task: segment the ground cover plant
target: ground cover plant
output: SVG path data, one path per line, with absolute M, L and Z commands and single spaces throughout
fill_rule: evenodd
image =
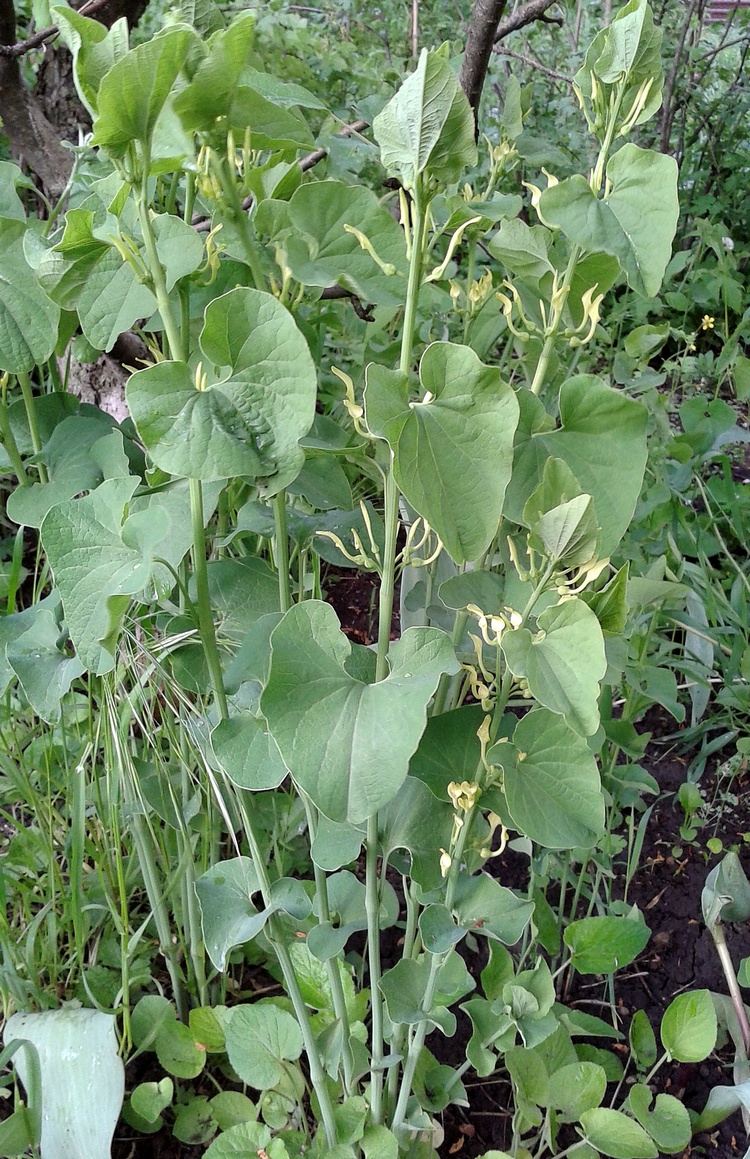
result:
M 664 95 L 661 33 L 645 0 L 631 0 L 583 51 L 574 82 L 579 121 L 565 171 L 529 170 L 530 91 L 506 77 L 493 139 L 480 136 L 450 43 L 419 54 L 337 139 L 323 92 L 283 61 L 284 21 L 204 7 L 169 14 L 141 43 L 63 5 L 49 12 L 72 56 L 76 89 L 93 122 L 61 199 L 36 217 L 33 184 L 11 161 L 1 163 L 0 414 L 9 531 L 0 632 L 3 801 L 11 840 L 0 867 L 7 914 L 0 928 L 9 1115 L 0 1124 L 0 1153 L 108 1156 L 119 1116 L 140 1148 L 151 1134 L 222 1156 L 432 1157 L 443 1145 L 443 1112 L 472 1106 L 472 1078 L 503 1081 L 508 1115 L 492 1158 L 680 1155 L 694 1136 L 747 1104 L 747 1018 L 722 923 L 747 916 L 747 884 L 732 852 L 708 881 L 703 909 L 726 974 L 729 998 L 689 988 L 652 1025 L 642 1010 L 622 1024 L 614 1000 L 617 975 L 648 946 L 647 915 L 628 899 L 658 784 L 638 763 L 646 744 L 635 726 L 653 704 L 685 719 L 677 676 L 687 681 L 692 730 L 704 720 L 715 670 L 725 673 L 723 737 L 743 760 L 747 576 L 736 559 L 742 516 L 715 467 L 738 432 L 736 412 L 720 399 L 680 398 L 677 431 L 662 384 L 694 382 L 715 315 L 654 322 L 660 290 L 684 297 L 687 262 L 672 255 L 679 210 L 677 161 L 647 144 Z M 724 303 L 723 369 L 743 367 L 743 328 L 731 286 L 743 269 L 717 233 L 696 226 L 706 290 Z M 74 364 L 96 361 L 127 333 L 129 369 L 122 422 L 68 390 Z M 736 1070 L 695 1113 L 653 1083 L 670 1063 L 698 1064 L 729 1039 Z M 679 792 L 681 842 L 695 842 L 706 814 L 698 767 Z M 373 606 L 364 630 L 339 622 L 335 585 L 354 576 Z M 604 977 L 613 1017 L 605 1020 L 568 999 L 574 980 Z M 698 489 L 706 520 L 682 517 Z M 710 572 L 718 543 L 728 564 L 718 580 Z M 718 738 L 700 730 L 704 766 Z

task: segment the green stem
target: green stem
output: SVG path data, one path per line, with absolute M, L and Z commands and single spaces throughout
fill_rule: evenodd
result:
M 35 401 L 28 373 L 19 372 L 18 379 L 24 402 L 34 454 L 39 455 L 42 448 L 38 425 Z M 41 483 L 48 483 L 48 477 L 45 465 L 39 461 L 37 467 Z
M 280 611 L 284 612 L 288 611 L 292 604 L 290 587 L 289 566 L 289 548 L 286 519 L 286 491 L 283 490 L 273 497 L 272 503 L 275 528 L 274 549 L 275 561 L 278 577 Z
M 545 380 L 549 363 L 556 341 L 562 319 L 565 304 L 567 300 L 576 266 L 583 251 L 575 244 L 571 251 L 561 286 L 559 292 L 561 296 L 560 306 L 556 311 L 551 327 L 547 332 L 540 357 L 536 367 L 530 390 L 533 394 L 539 395 Z
M 193 536 L 193 567 L 196 580 L 199 628 L 208 666 L 211 683 L 220 717 L 223 721 L 229 716 L 225 689 L 209 593 L 204 522 L 202 486 L 200 480 L 191 478 L 189 482 L 190 488 L 190 501 Z
M 259 290 L 267 290 L 267 285 L 257 241 L 247 213 L 243 208 L 236 183 L 222 160 L 217 166 L 217 175 L 223 192 L 226 198 L 231 216 L 239 231 L 241 240 L 247 261 L 251 271 L 255 288 Z
M 349 1097 L 354 1091 L 354 1063 L 351 1045 L 351 1031 L 345 997 L 337 958 L 326 960 L 326 969 L 332 997 L 335 1016 L 341 1025 L 343 1034 L 342 1057 L 345 1096 Z M 313 861 L 316 897 L 318 904 L 318 915 L 321 923 L 330 922 L 330 912 L 326 873 Z M 304 793 L 302 796 L 308 823 L 308 831 L 311 847 L 315 837 L 316 826 L 315 807 Z
M 7 404 L 3 398 L 0 402 L 0 441 L 6 450 L 15 474 L 20 484 L 24 486 L 29 486 L 31 481 L 26 473 L 24 465 L 17 446 L 10 422 Z
M 139 217 L 147 258 L 147 264 L 171 356 L 174 360 L 185 361 L 186 355 L 179 327 L 173 313 L 171 301 L 167 289 L 165 272 L 157 251 L 148 202 L 148 181 L 149 159 L 148 153 L 144 149 L 143 166 L 143 174 L 140 188 L 136 194 Z
M 275 915 L 271 915 L 267 924 L 266 930 L 277 956 L 284 980 L 285 988 L 292 1002 L 302 1035 L 313 1087 L 318 1099 L 328 1147 L 332 1149 L 338 1144 L 334 1113 L 326 1076 L 313 1031 L 308 1011 L 301 993 L 293 963 Z M 251 858 L 257 877 L 264 906 L 268 908 L 272 904 L 271 884 L 262 850 L 258 841 L 256 831 L 242 799 L 239 795 L 237 801 L 250 851 Z
M 428 1029 L 428 1015 L 432 1009 L 440 971 L 452 950 L 443 953 L 431 955 L 430 970 L 421 1009 L 426 1017 L 416 1025 L 404 1066 L 399 1095 L 393 1117 L 392 1130 L 397 1134 L 403 1127 L 408 1101 L 411 1093 L 414 1077 Z M 449 872 L 445 902 L 446 909 L 451 910 L 464 850 L 478 808 L 474 806 L 467 811 L 452 854 L 452 862 Z
M 377 864 L 378 858 L 378 819 L 376 814 L 367 822 L 366 859 L 366 904 L 369 976 L 371 995 L 372 1033 L 371 1062 L 371 1114 L 374 1125 L 382 1125 L 383 1113 L 383 1071 L 382 1064 L 384 1053 L 383 1002 L 380 990 L 381 968 L 379 911 L 380 907 L 379 881 Z

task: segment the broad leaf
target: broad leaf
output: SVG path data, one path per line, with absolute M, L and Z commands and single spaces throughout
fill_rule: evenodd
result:
M 191 478 L 220 479 L 239 475 L 262 480 L 272 494 L 294 480 L 305 458 L 299 442 L 312 425 L 317 387 L 316 372 L 306 342 L 288 311 L 272 295 L 249 288 L 236 288 L 208 305 L 200 345 L 205 357 L 216 369 L 217 381 L 197 385 L 185 363 L 165 361 L 134 374 L 128 383 L 127 396 L 133 420 L 154 462 L 165 471 Z
M 380 147 L 382 164 L 390 174 L 398 176 L 407 189 L 414 190 L 422 173 L 444 185 L 457 181 L 464 169 L 476 162 L 473 113 L 443 52 L 422 51 L 417 67 L 373 122 L 374 135 Z
M 661 1152 L 668 1154 L 682 1153 L 690 1142 L 692 1135 L 692 1125 L 688 1110 L 679 1099 L 668 1094 L 657 1094 L 653 1110 L 649 1110 L 654 1096 L 651 1091 L 645 1084 L 637 1084 L 631 1087 L 628 1097 L 628 1102 L 630 1109 L 639 1122 L 651 1136 Z
M 54 6 L 50 10 L 59 27 L 62 39 L 72 54 L 74 63 L 73 76 L 78 95 L 91 116 L 95 118 L 97 111 L 97 95 L 102 79 L 118 60 L 125 56 L 128 51 L 128 21 L 123 17 L 115 21 L 110 28 L 96 20 L 84 16 L 71 7 Z
M 524 505 L 542 479 L 546 461 L 550 455 L 564 460 L 578 483 L 581 492 L 592 496 L 600 532 L 600 552 L 603 557 L 611 556 L 630 523 L 641 489 L 646 461 L 646 408 L 606 385 L 596 376 L 582 375 L 568 380 L 561 388 L 559 401 L 561 426 L 550 430 L 546 410 L 530 392 L 520 391 L 521 417 L 516 437 L 513 476 L 507 491 L 505 514 L 516 522 L 524 523 Z M 611 486 L 614 473 L 617 478 L 617 487 Z
M 114 1017 L 96 1010 L 68 1006 L 61 1009 L 32 1014 L 18 1013 L 8 1019 L 4 1033 L 4 1046 L 18 1040 L 27 1040 L 36 1048 L 40 1065 L 43 1100 L 41 1152 L 52 1159 L 79 1159 L 84 1155 L 93 1159 L 109 1159 L 113 1135 L 118 1120 L 124 1093 L 124 1067 L 118 1051 Z M 28 1092 L 30 1071 L 26 1049 L 22 1047 L 13 1058 L 21 1080 Z
M 600 199 L 583 176 L 574 175 L 545 190 L 541 196 L 540 211 L 549 223 L 562 229 L 568 238 L 589 253 L 603 251 L 617 258 L 631 288 L 645 297 L 654 297 L 658 292 L 669 260 L 679 212 L 677 189 L 677 165 L 674 159 L 663 154 L 641 149 L 629 142 L 611 158 L 607 166 L 608 194 Z
M 457 563 L 479 559 L 496 535 L 502 514 L 505 492 L 511 475 L 513 438 L 518 419 L 518 408 L 513 390 L 503 382 L 499 369 L 485 366 L 469 347 L 436 342 L 427 348 L 420 365 L 420 379 L 424 394 L 422 401 L 409 401 L 407 377 L 372 364 L 368 369 L 365 402 L 367 422 L 372 432 L 387 440 L 394 453 L 394 474 L 407 500 L 439 534 L 451 558 Z
M 162 32 L 150 40 L 134 48 L 114 65 L 102 80 L 98 92 L 98 114 L 94 122 L 94 143 L 116 158 L 122 157 L 131 143 L 135 141 L 149 147 L 157 121 L 185 61 L 190 40 L 195 34 L 185 27 L 173 27 Z
M 65 502 L 49 510 L 42 526 L 42 540 L 63 602 L 67 624 L 79 658 L 88 670 L 101 675 L 114 667 L 114 648 L 122 619 L 131 597 L 146 587 L 151 574 L 156 546 L 168 530 L 167 516 L 140 512 L 125 519 L 127 505 L 138 482 L 135 477 L 108 479 L 84 498 Z
M 565 930 L 564 940 L 571 952 L 572 965 L 580 974 L 609 974 L 631 963 L 645 947 L 650 937 L 650 929 L 641 921 L 623 917 L 606 916 L 585 918 L 570 924 Z
M 255 937 L 265 923 L 266 915 L 259 912 L 251 900 L 261 887 L 255 870 L 249 858 L 239 857 L 226 861 L 218 862 L 197 880 L 195 887 L 201 911 L 203 932 L 206 949 L 217 970 L 225 970 L 227 956 L 231 950 Z
M 596 762 L 585 741 L 570 729 L 563 718 L 543 709 L 537 709 L 523 717 L 516 727 L 512 745 L 507 742 L 496 744 L 487 755 L 491 763 L 502 766 L 504 792 L 513 823 L 523 833 L 546 848 L 593 847 L 604 829 L 604 804 Z
M 409 760 L 417 747 L 426 723 L 426 708 L 442 673 L 455 673 L 457 666 L 448 636 L 436 629 L 409 629 L 390 651 L 390 677 L 376 684 L 366 684 L 352 677 L 346 667 L 352 650 L 330 605 L 308 600 L 292 608 L 273 631 L 270 673 L 260 706 L 284 760 L 296 782 L 330 820 L 358 823 L 373 815 L 393 797 L 406 777 Z
M 607 670 L 603 636 L 596 616 L 584 602 L 575 598 L 545 610 L 538 617 L 536 634 L 523 627 L 502 634 L 502 650 L 509 667 L 515 676 L 526 681 L 532 694 L 543 706 L 564 717 L 569 725 L 582 736 L 591 736 L 599 726 L 598 696 L 599 684 Z
M 597 1108 L 584 1112 L 580 1117 L 587 1141 L 598 1151 L 612 1159 L 657 1159 L 658 1149 L 650 1137 L 639 1124 L 621 1112 L 605 1108 Z
M 226 1035 L 226 1047 L 229 1060 L 241 1081 L 258 1090 L 264 1090 L 275 1087 L 286 1074 L 285 1062 L 297 1060 L 302 1052 L 303 1044 L 302 1034 L 294 1016 L 273 1005 L 252 1004 L 234 1007 L 229 1017 Z
M 667 1009 L 662 1019 L 660 1030 L 663 1045 L 670 1058 L 685 1063 L 702 1062 L 716 1045 L 717 1029 L 717 1016 L 710 992 L 704 989 L 678 995 Z
M 288 263 L 295 278 L 304 285 L 324 288 L 332 284 L 341 285 L 364 301 L 394 305 L 402 301 L 404 292 L 405 250 L 403 232 L 372 191 L 363 186 L 351 186 L 338 181 L 323 181 L 300 186 L 289 203 L 288 215 L 291 232 L 284 240 Z M 382 262 L 393 268 L 395 276 L 386 274 L 362 246 L 355 235 L 345 230 L 346 225 L 353 226 L 367 238 Z
M 23 243 L 26 222 L 0 217 L 0 250 L 3 256 L 0 278 L 0 370 L 15 374 L 29 371 L 36 365 L 43 365 L 52 355 L 57 339 L 60 310 L 39 285 L 35 273 L 26 261 Z

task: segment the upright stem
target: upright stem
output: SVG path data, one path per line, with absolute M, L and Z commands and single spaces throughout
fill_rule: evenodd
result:
M 380 991 L 381 969 L 379 912 L 380 904 L 378 869 L 378 819 L 376 814 L 367 821 L 366 860 L 366 906 L 368 945 L 368 959 L 372 1015 L 371 1078 L 371 1114 L 374 1125 L 383 1124 L 383 1065 L 384 1045 L 382 996 Z
M 278 576 L 280 611 L 285 613 L 291 606 L 291 598 L 289 568 L 289 549 L 286 520 L 286 491 L 283 490 L 273 497 L 272 503 L 275 527 L 274 550 L 275 560 Z
M 251 271 L 255 288 L 259 290 L 266 290 L 267 286 L 257 241 L 247 213 L 243 208 L 237 187 L 232 175 L 225 163 L 221 161 L 217 168 L 219 181 L 227 201 L 230 212 L 238 228 L 246 258 Z
M 331 991 L 335 1015 L 341 1026 L 343 1034 L 342 1057 L 345 1096 L 349 1097 L 353 1092 L 354 1061 L 351 1046 L 351 1031 L 345 997 L 337 957 L 326 961 L 326 970 Z M 330 913 L 326 873 L 313 861 L 316 896 L 321 923 L 330 922 Z M 307 796 L 303 795 L 303 803 L 305 808 L 311 847 L 315 837 L 316 825 L 315 808 Z
M 31 437 L 32 445 L 35 455 L 39 455 L 42 447 L 38 426 L 35 401 L 29 377 L 26 372 L 19 372 L 18 380 L 22 393 Z M 49 482 L 45 465 L 40 462 L 37 466 L 41 483 Z
M 380 900 L 378 869 L 378 818 L 376 813 L 367 821 L 366 858 L 366 902 L 369 968 L 372 1012 L 371 1085 L 371 1112 L 373 1124 L 380 1125 L 383 1119 L 383 1014 L 382 995 L 379 988 L 381 973 L 379 916 Z M 385 540 L 379 602 L 376 681 L 384 680 L 388 674 L 388 659 L 395 587 L 396 559 L 399 522 L 399 489 L 393 474 L 393 454 L 384 481 L 384 506 Z M 412 246 L 403 324 L 399 370 L 408 377 L 411 367 L 416 316 L 422 273 L 427 227 L 427 216 L 422 210 L 420 195 L 417 190 L 413 203 Z
M 302 1035 L 313 1087 L 319 1102 L 328 1147 L 333 1149 L 338 1141 L 333 1107 L 325 1073 L 307 1008 L 301 992 L 292 960 L 286 945 L 283 932 L 279 929 L 276 915 L 272 915 L 269 919 L 266 929 L 277 956 L 284 980 L 286 990 L 292 1002 Z M 238 797 L 237 802 L 249 848 L 252 862 L 257 875 L 264 906 L 269 907 L 271 903 L 271 884 L 263 854 L 258 841 L 254 826 L 242 799 Z
M 189 482 L 190 490 L 190 500 L 193 536 L 193 565 L 196 581 L 199 628 L 208 666 L 211 683 L 220 717 L 223 721 L 229 717 L 226 695 L 209 594 L 204 523 L 202 485 L 200 480 L 191 478 Z
M 24 486 L 28 486 L 32 483 L 27 474 L 19 451 L 15 439 L 10 422 L 7 405 L 4 400 L 0 400 L 0 440 L 7 453 L 14 471 L 20 484 Z
M 136 195 L 139 217 L 147 258 L 148 267 L 171 357 L 176 360 L 185 361 L 186 355 L 179 327 L 173 313 L 171 301 L 167 289 L 165 272 L 157 252 L 156 241 L 151 221 L 148 200 L 148 180 L 149 158 L 147 152 L 143 159 L 143 174 L 140 188 Z

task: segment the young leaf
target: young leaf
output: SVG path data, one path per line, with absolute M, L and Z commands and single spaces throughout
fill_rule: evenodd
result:
M 617 14 L 611 24 L 597 34 L 587 51 L 583 65 L 574 78 L 575 87 L 582 97 L 587 114 L 592 122 L 596 114 L 594 92 L 598 93 L 600 109 L 609 105 L 615 87 L 622 90 L 620 109 L 620 123 L 626 120 L 642 86 L 649 85 L 643 106 L 633 122 L 634 126 L 644 123 L 661 107 L 663 76 L 661 61 L 662 31 L 654 25 L 653 14 L 646 0 L 631 0 Z
M 465 168 L 476 163 L 476 149 L 474 141 L 474 119 L 468 102 L 442 52 L 428 52 L 423 50 L 417 67 L 373 122 L 374 135 L 380 147 L 382 163 L 389 173 L 400 178 L 406 189 L 415 190 L 421 174 L 444 185 L 457 181 Z
M 580 974 L 609 974 L 633 961 L 645 947 L 650 937 L 650 931 L 643 921 L 620 917 L 605 916 L 585 918 L 570 924 L 565 930 L 564 940 L 571 952 L 571 963 Z
M 98 114 L 94 122 L 93 144 L 101 147 L 114 158 L 122 158 L 131 142 L 136 141 L 147 147 L 150 143 L 159 116 L 186 59 L 189 41 L 196 34 L 184 27 L 173 27 L 158 34 L 151 40 L 139 45 L 115 63 L 102 80 L 98 92 Z
M 679 995 L 667 1009 L 662 1019 L 660 1031 L 663 1045 L 670 1058 L 685 1063 L 701 1062 L 708 1056 L 715 1046 L 717 1034 L 717 1016 L 709 990 L 697 990 Z
M 647 1014 L 644 1010 L 637 1010 L 632 1019 L 629 1036 L 630 1048 L 639 1071 L 644 1072 L 650 1069 L 657 1060 L 657 1047 L 655 1035 Z

